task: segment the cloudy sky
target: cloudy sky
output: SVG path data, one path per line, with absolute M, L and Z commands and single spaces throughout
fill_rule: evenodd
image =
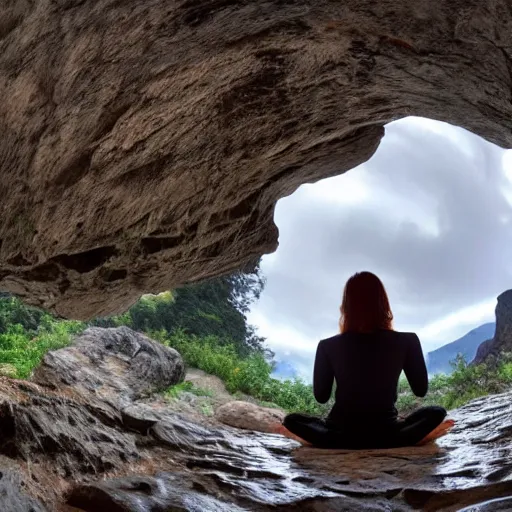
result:
M 380 276 L 388 291 L 395 318 L 395 329 L 418 332 L 425 352 L 452 341 L 484 322 L 493 321 L 496 296 L 512 285 L 512 150 L 505 151 L 462 129 L 447 124 L 419 118 L 407 118 L 388 125 L 379 149 L 370 161 L 338 177 L 303 186 L 291 196 L 279 201 L 274 219 L 280 230 L 279 250 L 263 258 L 262 267 L 268 281 L 260 300 L 253 308 L 250 317 L 279 359 L 290 361 L 306 379 L 310 379 L 315 350 L 319 339 L 336 333 L 340 300 L 344 283 L 355 271 L 370 270 Z

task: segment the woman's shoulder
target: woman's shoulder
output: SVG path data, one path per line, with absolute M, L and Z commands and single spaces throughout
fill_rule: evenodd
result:
M 394 331 L 385 331 L 390 334 L 387 334 L 390 336 L 405 342 L 410 341 L 419 341 L 418 335 L 414 332 L 396 331 L 392 330 Z
M 392 332 L 403 337 L 418 337 L 416 333 L 415 332 L 397 331 L 390 331 L 388 332 Z
M 339 333 L 330 337 L 326 338 L 320 340 L 319 345 L 326 346 L 339 342 L 339 340 L 344 338 L 347 334 Z
M 361 334 L 361 336 L 369 336 L 373 338 L 375 336 L 379 337 L 381 336 L 390 339 L 394 339 L 406 342 L 409 340 L 419 341 L 417 334 L 413 332 L 409 332 L 392 330 L 381 330 L 373 333 Z M 345 333 L 339 333 L 330 337 L 320 340 L 319 344 L 326 347 L 330 345 L 337 344 L 341 341 L 349 340 L 350 338 L 354 338 L 358 339 L 358 333 L 347 332 Z

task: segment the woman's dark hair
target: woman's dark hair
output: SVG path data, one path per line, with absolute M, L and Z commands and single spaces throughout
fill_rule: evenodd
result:
M 341 333 L 350 332 L 360 332 L 367 333 L 382 329 L 387 330 L 393 330 L 392 323 L 393 317 L 385 287 L 379 278 L 371 272 L 363 271 L 355 274 L 349 278 L 345 286 L 342 303 L 340 309 L 341 316 L 339 323 Z

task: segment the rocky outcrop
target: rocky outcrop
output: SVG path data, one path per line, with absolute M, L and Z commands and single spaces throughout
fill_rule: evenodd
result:
M 240 401 L 232 401 L 222 405 L 215 410 L 215 418 L 220 422 L 234 427 L 262 432 L 275 432 L 275 427 L 283 422 L 286 412 L 280 409 L 259 406 L 248 402 Z
M 512 494 L 512 466 L 510 462 L 512 453 L 510 420 L 512 416 L 512 392 L 503 394 L 480 398 L 449 414 L 456 421 L 456 425 L 450 433 L 435 444 L 419 448 L 405 448 L 389 450 L 349 451 L 318 450 L 304 447 L 296 452 L 295 459 L 301 467 L 317 473 L 336 475 L 339 481 L 344 481 L 352 493 L 363 494 L 372 488 L 381 496 L 387 493 L 401 495 L 412 508 L 430 511 L 458 511 L 465 506 Z
M 275 202 L 301 185 L 344 172 L 367 160 L 376 150 L 388 122 L 410 114 L 429 117 L 465 127 L 502 146 L 512 147 L 512 14 L 507 0 L 470 0 L 463 2 L 394 0 L 333 2 L 326 0 L 232 2 L 76 0 L 40 1 L 4 1 L 0 7 L 0 190 L 0 288 L 20 295 L 26 300 L 67 317 L 86 318 L 124 310 L 145 291 L 157 292 L 238 268 L 253 257 L 276 249 L 278 234 L 272 218 Z
M 134 435 L 123 429 L 120 411 L 101 400 L 96 399 L 92 392 L 86 397 L 66 385 L 57 391 L 31 383 L 0 378 L 0 435 L 1 443 L 0 454 L 29 464 L 35 476 L 35 482 L 48 480 L 47 471 L 57 479 L 81 480 L 84 476 L 112 470 L 140 458 Z M 48 500 L 52 500 L 52 493 L 58 493 L 60 485 L 55 485 L 44 498 Z M 6 510 L 0 505 L 0 510 Z
M 493 338 L 482 343 L 478 348 L 473 364 L 480 364 L 486 362 L 493 362 L 499 360 L 502 355 L 512 355 L 512 290 L 508 290 L 498 296 L 495 312 L 496 316 L 496 326 L 495 333 Z
M 102 400 L 120 409 L 130 404 L 135 400 L 166 389 L 182 381 L 185 374 L 185 366 L 180 354 L 175 350 L 155 342 L 144 335 L 127 327 L 111 328 L 106 329 L 92 327 L 85 330 L 83 334 L 77 337 L 71 346 L 46 354 L 41 365 L 35 371 L 33 380 L 44 385 L 51 385 L 55 390 L 64 384 L 87 396 L 91 393 Z
M 173 412 L 161 398 L 149 396 L 145 391 L 163 385 L 170 361 L 167 356 L 142 357 L 132 370 L 129 362 L 138 357 L 115 341 L 127 336 L 148 354 L 157 354 L 166 348 L 126 330 L 92 329 L 76 339 L 76 346 L 53 352 L 36 372 L 38 383 L 0 378 L 0 510 L 38 512 L 60 510 L 143 512 L 150 510 L 217 511 L 264 511 L 268 510 L 318 512 L 416 510 L 455 512 L 466 506 L 506 497 L 512 493 L 512 431 L 509 424 L 512 413 L 512 393 L 479 399 L 452 413 L 457 422 L 455 429 L 437 444 L 424 447 L 351 452 L 307 448 L 281 436 L 238 429 L 218 424 L 205 426 Z M 112 399 L 124 378 L 124 386 L 135 386 L 132 392 L 121 392 L 122 399 Z M 101 347 L 93 358 L 86 348 L 92 339 L 93 345 Z M 81 358 L 82 369 L 79 373 L 70 360 Z M 124 360 L 128 364 L 108 363 L 109 358 Z M 490 510 L 483 503 L 480 510 Z M 132 372 L 140 376 L 138 383 Z

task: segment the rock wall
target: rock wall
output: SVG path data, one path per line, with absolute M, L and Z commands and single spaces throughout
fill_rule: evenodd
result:
M 370 158 L 384 133 L 383 124 L 411 114 L 461 125 L 504 147 L 512 147 L 512 12 L 509 0 L 485 0 L 412 2 L 408 0 L 293 0 L 233 1 L 155 0 L 3 0 L 0 13 L 0 288 L 63 316 L 83 319 L 124 310 L 146 291 L 157 292 L 235 269 L 254 257 L 276 249 L 278 234 L 272 218 L 276 200 L 293 192 L 300 184 L 339 174 Z
M 502 355 L 507 354 L 512 355 L 512 290 L 508 290 L 498 296 L 495 312 L 496 316 L 496 330 L 493 338 L 482 343 L 479 347 L 473 363 L 476 364 L 498 360 Z

